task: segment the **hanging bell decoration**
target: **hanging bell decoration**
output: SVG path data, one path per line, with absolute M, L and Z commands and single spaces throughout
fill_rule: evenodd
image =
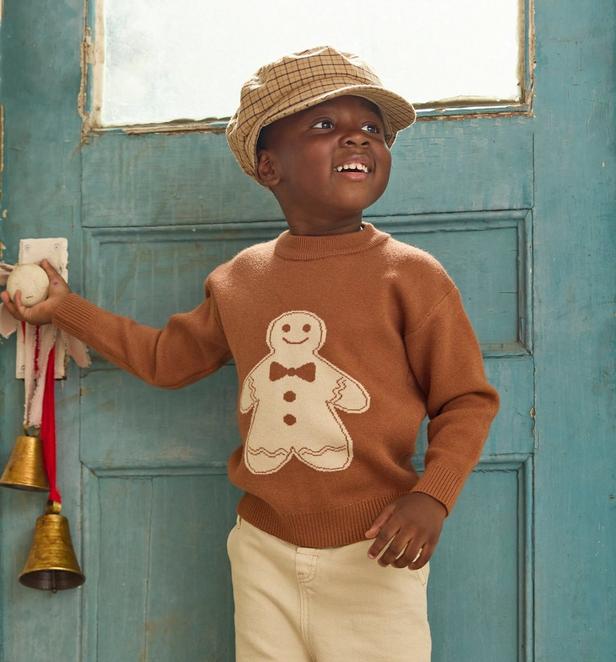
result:
M 20 583 L 28 587 L 41 590 L 50 590 L 55 593 L 59 590 L 69 589 L 77 587 L 85 582 L 85 577 L 82 573 L 73 548 L 70 533 L 68 520 L 60 514 L 61 506 L 60 502 L 50 502 L 45 514 L 38 518 L 36 524 L 33 543 L 25 566 L 19 577 Z
M 43 459 L 43 448 L 41 440 L 38 436 L 30 436 L 24 429 L 24 434 L 17 436 L 14 446 L 6 466 L 0 478 L 0 485 L 11 488 L 29 491 L 49 491 L 49 485 Z
M 53 324 L 39 325 L 15 321 L 7 325 L 2 302 L 0 305 L 0 333 L 6 337 L 17 330 L 18 336 L 16 377 L 24 380 L 24 434 L 18 437 L 6 467 L 0 479 L 0 485 L 24 490 L 49 491 L 46 513 L 37 518 L 31 550 L 19 579 L 21 585 L 41 590 L 55 591 L 78 587 L 85 582 L 73 548 L 68 520 L 61 514 L 61 495 L 57 485 L 57 472 L 55 406 L 55 380 L 64 376 L 64 359 L 67 351 L 81 367 L 89 366 L 85 345 L 60 331 Z M 22 275 L 41 269 L 34 263 L 45 258 L 66 278 L 67 274 L 67 240 L 62 238 L 22 240 L 20 244 L 20 259 L 26 258 L 26 268 L 21 270 Z M 0 278 L 5 275 L 7 265 L 0 264 Z M 28 282 L 20 282 L 18 288 L 23 291 Z M 28 434 L 29 428 L 36 429 L 36 437 Z M 17 272 L 17 267 L 9 270 L 13 276 Z

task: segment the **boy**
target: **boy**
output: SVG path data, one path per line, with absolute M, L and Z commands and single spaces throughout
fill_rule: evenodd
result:
M 212 373 L 233 356 L 239 378 L 238 419 L 243 443 L 229 457 L 229 479 L 246 492 L 239 503 L 237 521 L 227 540 L 234 590 L 237 661 L 250 662 L 263 660 L 337 662 L 341 660 L 426 662 L 430 659 L 431 639 L 427 615 L 428 567 L 444 522 L 479 456 L 500 401 L 497 392 L 486 380 L 478 342 L 463 308 L 458 289 L 440 263 L 427 252 L 398 241 L 362 219 L 362 211 L 380 197 L 387 186 L 391 164 L 390 147 L 398 131 L 415 122 L 413 105 L 383 87 L 374 73 L 356 57 L 324 46 L 282 58 L 261 68 L 242 88 L 240 106 L 226 129 L 229 144 L 242 169 L 275 194 L 289 227 L 274 240 L 249 247 L 218 267 L 205 279 L 205 300 L 191 312 L 174 315 L 160 331 L 97 308 L 72 292 L 47 263 L 43 263 L 51 280 L 49 300 L 29 309 L 1 297 L 14 315 L 33 323 L 52 322 L 88 343 L 109 360 L 152 384 L 175 389 Z M 419 426 L 427 412 L 430 418 L 424 474 L 419 478 L 410 462 Z

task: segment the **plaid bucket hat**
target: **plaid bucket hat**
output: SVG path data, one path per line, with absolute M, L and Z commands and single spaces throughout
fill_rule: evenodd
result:
M 411 103 L 392 91 L 385 89 L 375 72 L 357 56 L 339 51 L 329 46 L 321 46 L 291 54 L 263 66 L 242 86 L 239 106 L 226 128 L 226 136 L 231 150 L 244 172 L 258 181 L 256 174 L 256 147 L 260 131 L 265 126 L 285 117 L 335 97 L 346 95 L 361 96 L 375 103 L 381 111 L 385 127 L 385 142 L 391 147 L 398 131 L 413 124 L 416 118 L 415 110 Z

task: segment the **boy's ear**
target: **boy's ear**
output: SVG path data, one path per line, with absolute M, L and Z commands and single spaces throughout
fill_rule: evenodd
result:
M 260 182 L 269 187 L 277 185 L 280 180 L 280 176 L 275 157 L 272 152 L 266 149 L 262 149 L 257 152 L 257 176 Z

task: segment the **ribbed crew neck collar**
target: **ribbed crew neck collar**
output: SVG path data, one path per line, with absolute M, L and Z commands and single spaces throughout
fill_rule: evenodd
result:
M 373 224 L 363 221 L 364 230 L 346 233 L 327 235 L 299 235 L 291 234 L 290 230 L 286 230 L 279 235 L 275 242 L 275 254 L 284 259 L 299 260 L 309 260 L 327 257 L 361 252 L 378 244 L 389 238 L 389 234 L 378 229 Z

